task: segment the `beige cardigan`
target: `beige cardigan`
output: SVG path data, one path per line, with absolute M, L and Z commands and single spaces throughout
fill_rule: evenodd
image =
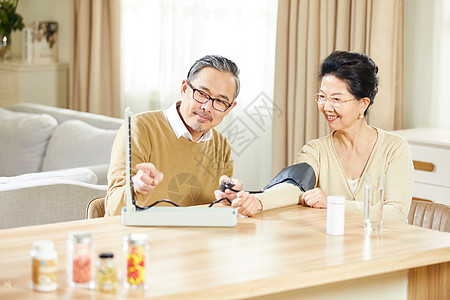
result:
M 406 223 L 411 202 L 413 179 L 413 165 L 409 146 L 403 138 L 380 129 L 376 128 L 378 135 L 377 141 L 356 189 L 354 194 L 349 185 L 343 169 L 333 145 L 332 133 L 322 138 L 310 141 L 297 155 L 295 163 L 307 163 L 314 169 L 316 177 L 316 185 L 329 195 L 342 195 L 347 199 L 345 205 L 347 211 L 363 214 L 364 186 L 364 173 L 386 174 L 385 189 L 385 198 L 383 212 L 383 219 Z M 256 195 L 261 201 L 265 210 L 289 205 L 298 204 L 302 192 L 292 184 L 282 183 L 264 191 L 264 193 Z
M 132 152 L 132 176 L 136 174 L 135 164 L 150 162 L 164 174 L 164 179 L 148 194 L 134 193 L 138 206 L 147 206 L 161 199 L 169 199 L 181 206 L 188 206 L 204 204 L 208 204 L 215 200 L 214 190 L 219 189 L 219 179 L 221 175 L 232 176 L 234 170 L 230 147 L 226 138 L 216 130 L 212 128 L 212 140 L 196 143 L 182 137 L 178 139 L 162 111 L 144 112 L 131 118 Z M 111 156 L 111 162 L 108 177 L 109 186 L 106 198 L 106 216 L 119 215 L 125 203 L 125 145 L 126 127 L 122 126 L 118 133 L 113 146 Z M 157 205 L 164 206 L 170 205 L 163 203 Z

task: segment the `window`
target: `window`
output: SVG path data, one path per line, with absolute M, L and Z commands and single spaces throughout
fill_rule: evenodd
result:
M 449 95 L 450 91 L 448 85 L 450 81 L 450 75 L 448 71 L 450 67 L 450 59 L 449 55 L 450 51 L 450 2 L 441 0 L 436 11 L 437 15 L 436 33 L 437 37 L 436 39 L 437 55 L 438 60 L 435 63 L 437 76 L 436 81 L 436 87 L 433 88 L 437 91 L 433 96 L 436 106 L 433 110 L 436 114 L 436 118 L 432 118 L 433 121 L 431 125 L 434 127 L 450 129 L 450 119 L 448 115 L 450 111 L 450 99 Z M 438 8 L 442 5 L 441 9 Z
M 405 120 L 404 124 L 405 128 L 429 127 L 440 128 L 450 128 L 450 121 L 448 114 L 450 107 L 448 84 L 450 77 L 448 70 L 450 66 L 450 24 L 450 1 L 442 0 L 423 1 L 419 0 L 405 1 L 405 50 L 404 54 L 405 94 L 404 102 Z
M 277 0 L 188 0 L 184 1 L 168 0 L 122 0 L 122 26 L 121 30 L 122 106 L 130 105 L 134 112 L 166 108 L 179 99 L 181 83 L 185 78 L 190 67 L 196 59 L 208 54 L 222 55 L 236 62 L 240 69 L 241 89 L 236 108 L 229 114 L 218 128 L 230 141 L 235 162 L 235 177 L 243 180 L 247 189 L 259 189 L 271 179 L 271 145 L 274 72 Z

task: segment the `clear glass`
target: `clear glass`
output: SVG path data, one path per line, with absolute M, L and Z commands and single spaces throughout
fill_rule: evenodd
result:
M 124 236 L 123 247 L 123 254 L 124 260 L 123 264 L 124 268 L 123 277 L 123 286 L 128 289 L 148 289 L 149 285 L 149 254 L 148 235 L 135 233 Z
M 92 235 L 86 232 L 71 232 L 67 241 L 67 251 L 66 272 L 68 285 L 71 287 L 94 288 L 94 272 L 93 259 L 94 249 Z
M 364 228 L 366 232 L 374 231 L 378 231 L 382 230 L 382 216 L 384 197 L 384 193 L 385 175 L 381 174 L 366 174 L 364 178 L 365 197 L 364 200 Z
M 11 54 L 11 36 L 1 36 L 0 34 L 0 59 L 10 59 L 12 55 Z

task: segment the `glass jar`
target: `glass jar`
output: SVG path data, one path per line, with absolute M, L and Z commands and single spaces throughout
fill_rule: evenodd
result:
M 11 35 L 5 36 L 0 35 L 0 59 L 7 60 L 5 59 L 9 59 L 12 57 L 11 44 Z
M 53 291 L 57 289 L 57 254 L 55 250 L 53 241 L 47 240 L 39 240 L 34 242 L 30 254 L 32 261 L 32 275 L 31 286 L 34 290 L 42 292 L 46 292 Z
M 149 285 L 149 255 L 148 234 L 133 233 L 125 236 L 123 242 L 124 263 L 123 284 L 125 288 L 132 289 L 148 289 Z
M 93 257 L 94 249 L 92 235 L 86 232 L 71 232 L 67 241 L 67 261 L 66 272 L 68 285 L 71 287 L 94 288 L 94 279 Z
M 97 263 L 97 267 L 96 284 L 97 290 L 108 293 L 115 293 L 117 286 L 117 275 L 116 266 L 113 253 L 100 253 Z

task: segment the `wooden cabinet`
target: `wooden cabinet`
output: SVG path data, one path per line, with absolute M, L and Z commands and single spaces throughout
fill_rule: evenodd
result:
M 54 62 L 56 63 L 29 63 L 14 59 L 12 60 L 0 61 L 0 107 L 8 107 L 19 102 L 30 102 L 66 108 L 68 104 L 68 73 L 69 67 L 68 63 Z
M 426 200 L 430 200 L 434 202 L 450 205 L 450 130 L 429 128 L 414 128 L 409 129 L 393 131 L 393 133 L 402 136 L 409 142 L 412 156 L 414 163 L 414 180 L 413 197 Z

